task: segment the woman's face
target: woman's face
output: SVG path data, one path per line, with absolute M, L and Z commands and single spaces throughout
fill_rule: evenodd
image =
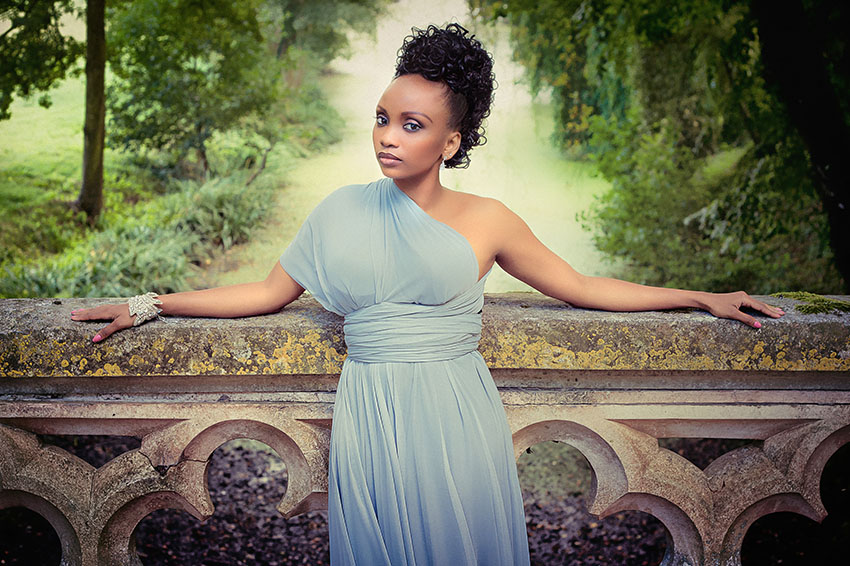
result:
M 413 179 L 424 176 L 431 172 L 438 173 L 441 160 L 450 158 L 457 150 L 460 140 L 459 132 L 449 128 L 450 115 L 445 96 L 445 84 L 427 80 L 420 75 L 410 74 L 398 77 L 392 81 L 379 100 L 376 111 L 376 120 L 373 129 L 373 143 L 378 161 L 385 176 L 396 180 Z

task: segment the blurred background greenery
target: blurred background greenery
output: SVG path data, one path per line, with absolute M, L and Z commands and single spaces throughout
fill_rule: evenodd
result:
M 372 106 L 392 74 L 393 54 L 410 27 L 457 20 L 474 31 L 495 54 L 500 85 L 488 128 L 490 143 L 476 151 L 471 170 L 445 176 L 449 186 L 501 198 L 524 217 L 545 243 L 585 273 L 614 275 L 645 283 L 720 291 L 742 289 L 759 294 L 792 289 L 829 293 L 847 292 L 850 122 L 850 66 L 845 37 L 850 11 L 841 1 L 803 0 L 772 10 L 765 1 L 483 0 L 429 2 L 376 0 L 212 0 L 145 0 L 105 2 L 105 131 L 102 205 L 93 211 L 82 199 L 92 182 L 81 173 L 86 92 L 86 13 L 104 2 L 5 0 L 0 6 L 0 297 L 132 295 L 144 288 L 165 292 L 263 277 L 314 203 L 337 186 L 378 176 L 367 137 Z M 487 291 L 528 289 L 503 274 L 494 273 Z

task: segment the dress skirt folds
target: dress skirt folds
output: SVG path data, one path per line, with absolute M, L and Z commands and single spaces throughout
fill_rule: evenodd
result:
M 312 212 L 280 260 L 283 269 L 327 309 L 345 317 L 344 328 L 348 352 L 339 381 L 334 408 L 329 469 L 329 521 L 331 562 L 334 566 L 523 565 L 530 563 L 523 508 L 509 429 L 500 397 L 477 347 L 480 334 L 484 279 L 478 280 L 478 262 L 468 241 L 452 228 L 430 217 L 389 178 L 368 184 L 344 187 L 331 194 Z

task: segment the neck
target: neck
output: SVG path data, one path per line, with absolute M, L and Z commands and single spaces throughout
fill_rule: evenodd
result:
M 415 202 L 421 208 L 426 211 L 432 207 L 440 197 L 443 191 L 445 190 L 440 181 L 439 170 L 439 161 L 437 165 L 419 176 L 400 179 L 394 179 L 395 184 Z

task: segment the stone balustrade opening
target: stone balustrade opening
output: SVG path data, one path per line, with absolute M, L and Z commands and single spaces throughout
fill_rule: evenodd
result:
M 764 298 L 789 313 L 757 330 L 698 311 L 609 313 L 576 309 L 532 293 L 488 296 L 480 348 L 503 398 L 521 470 L 528 450 L 572 447 L 588 465 L 586 504 L 597 525 L 634 516 L 661 525 L 667 542 L 661 565 L 747 565 L 745 536 L 759 525 L 783 514 L 815 525 L 828 515 L 821 493 L 821 478 L 828 463 L 850 437 L 850 314 L 798 314 L 793 299 Z M 70 310 L 106 302 L 94 299 L 16 299 L 0 301 L 0 509 L 26 508 L 48 521 L 60 541 L 62 565 L 127 565 L 144 563 L 133 533 L 143 535 L 145 517 L 176 508 L 200 520 L 212 516 L 215 507 L 209 489 L 210 458 L 246 439 L 263 443 L 285 466 L 286 484 L 274 506 L 284 519 L 320 512 L 327 506 L 327 461 L 334 392 L 345 351 L 340 319 L 326 312 L 310 299 L 301 299 L 274 315 L 233 320 L 173 318 L 121 333 L 98 345 L 89 342 L 98 325 L 69 321 Z M 44 435 L 60 438 L 83 436 L 130 438 L 125 450 L 100 462 L 86 462 L 64 449 L 40 442 Z M 706 440 L 726 446 L 719 454 L 689 458 L 689 451 Z M 553 536 L 563 529 L 549 520 Z M 586 539 L 598 535 L 585 525 Z

